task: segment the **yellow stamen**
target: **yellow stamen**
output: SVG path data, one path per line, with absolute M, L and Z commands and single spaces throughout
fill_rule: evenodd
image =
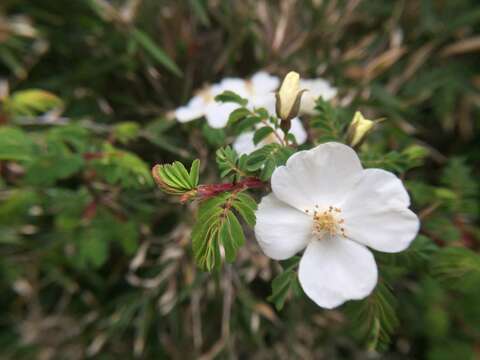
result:
M 325 237 L 325 236 L 332 237 L 339 235 L 346 237 L 345 228 L 341 225 L 345 223 L 344 219 L 339 217 L 342 210 L 340 208 L 329 206 L 327 210 L 321 211 L 314 210 L 313 215 L 313 225 L 312 232 L 319 240 Z M 309 214 L 310 212 L 307 208 L 304 213 Z M 315 209 L 319 209 L 319 205 L 315 205 Z

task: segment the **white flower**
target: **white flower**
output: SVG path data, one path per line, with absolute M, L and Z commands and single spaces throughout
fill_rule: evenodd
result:
M 273 143 L 279 143 L 278 138 L 272 133 L 256 145 L 255 145 L 253 140 L 254 136 L 254 131 L 249 131 L 251 132 L 246 132 L 239 135 L 233 144 L 233 147 L 238 154 L 249 154 L 254 151 L 268 144 Z M 294 135 L 298 145 L 304 144 L 307 139 L 307 133 L 303 126 L 301 122 L 298 118 L 293 118 L 291 124 L 290 133 Z M 275 131 L 283 138 L 284 133 L 280 128 Z
M 363 169 L 357 154 L 348 146 L 333 142 L 320 145 L 312 150 L 298 152 L 288 159 L 287 164 L 276 169 L 271 178 L 272 193 L 263 198 L 258 208 L 255 235 L 265 255 L 277 260 L 287 259 L 306 248 L 299 265 L 299 281 L 306 294 L 321 307 L 334 308 L 351 299 L 362 299 L 371 293 L 377 282 L 377 267 L 373 256 L 366 246 L 379 251 L 393 253 L 405 250 L 415 237 L 419 229 L 419 219 L 409 208 L 410 203 L 409 196 L 402 183 L 394 174 L 380 169 Z
M 191 121 L 204 116 L 211 127 L 216 128 L 222 128 L 226 126 L 230 113 L 240 106 L 233 103 L 221 103 L 215 101 L 215 97 L 223 92 L 228 90 L 234 92 L 248 100 L 252 107 L 267 107 L 274 97 L 273 93 L 278 86 L 279 81 L 277 77 L 272 76 L 265 72 L 257 72 L 248 81 L 238 78 L 225 78 L 219 83 L 208 86 L 201 90 L 184 106 L 179 107 L 175 111 L 175 115 L 178 121 L 183 123 Z
M 261 71 L 254 74 L 251 79 L 246 81 L 245 84 L 247 93 L 245 97 L 249 100 L 249 105 L 256 108 L 260 107 L 264 107 L 268 110 L 272 109 L 272 114 L 274 110 L 275 93 L 274 93 L 278 87 L 280 82 L 278 77 L 271 75 L 263 71 Z
M 331 86 L 329 82 L 323 79 L 319 78 L 317 79 L 304 79 L 300 80 L 300 88 L 306 90 L 302 97 L 300 108 L 300 113 L 310 115 L 314 113 L 315 103 L 316 99 L 320 97 L 327 101 L 331 99 L 336 96 L 337 90 L 335 87 Z
M 240 106 L 234 103 L 221 103 L 215 101 L 215 97 L 226 90 L 235 91 L 234 87 L 239 86 L 237 80 L 241 81 L 240 79 L 226 78 L 221 83 L 208 86 L 201 90 L 184 106 L 179 107 L 175 111 L 175 116 L 179 122 L 188 122 L 196 119 L 205 116 L 209 125 L 214 128 L 223 128 L 227 123 L 230 113 Z

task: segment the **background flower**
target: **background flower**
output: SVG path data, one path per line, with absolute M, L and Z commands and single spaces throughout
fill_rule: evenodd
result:
M 215 97 L 225 91 L 231 91 L 247 99 L 251 108 L 258 107 L 264 107 L 268 109 L 274 108 L 274 92 L 278 86 L 279 82 L 279 78 L 262 71 L 254 74 L 250 79 L 246 80 L 238 78 L 226 78 L 218 83 L 206 87 L 201 90 L 184 106 L 179 107 L 175 111 L 175 116 L 179 122 L 188 122 L 204 116 L 211 127 L 216 128 L 222 128 L 226 126 L 230 113 L 240 106 L 234 103 L 223 103 L 215 101 Z
M 255 145 L 253 140 L 254 136 L 254 131 L 251 131 L 240 134 L 233 143 L 233 147 L 238 154 L 248 154 L 258 149 L 267 144 L 275 142 L 279 143 L 278 139 L 273 133 L 271 134 L 256 145 Z M 296 141 L 298 145 L 304 144 L 307 139 L 307 133 L 302 123 L 299 118 L 294 118 L 289 132 L 295 136 Z M 280 129 L 275 130 L 283 139 L 284 132 Z
M 300 79 L 300 88 L 307 90 L 303 93 L 301 102 L 300 107 L 300 114 L 305 114 L 312 115 L 315 111 L 315 100 L 320 97 L 327 101 L 330 100 L 337 95 L 337 89 L 331 85 L 328 81 L 320 78 L 313 79 Z

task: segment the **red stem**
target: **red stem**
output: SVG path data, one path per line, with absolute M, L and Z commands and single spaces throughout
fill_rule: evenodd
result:
M 233 191 L 241 191 L 248 188 L 259 188 L 263 187 L 267 184 L 259 179 L 254 177 L 248 177 L 236 183 L 223 183 L 217 184 L 199 185 L 197 189 L 197 195 L 203 199 L 212 197 L 218 195 L 219 193 Z

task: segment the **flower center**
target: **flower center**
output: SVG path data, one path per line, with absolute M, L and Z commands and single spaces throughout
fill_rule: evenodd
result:
M 315 205 L 314 210 L 310 210 L 306 209 L 305 212 L 308 214 L 313 215 L 313 221 L 312 232 L 319 240 L 325 237 L 332 237 L 340 235 L 346 237 L 344 226 L 344 219 L 340 217 L 342 210 L 336 207 L 330 206 L 325 210 L 320 210 L 318 205 Z
M 254 95 L 255 90 L 254 92 L 253 82 L 250 80 L 246 80 L 245 83 L 246 90 L 249 95 Z
M 212 102 L 214 101 L 214 97 L 209 87 L 205 87 L 199 91 L 198 94 L 203 100 L 206 103 Z

